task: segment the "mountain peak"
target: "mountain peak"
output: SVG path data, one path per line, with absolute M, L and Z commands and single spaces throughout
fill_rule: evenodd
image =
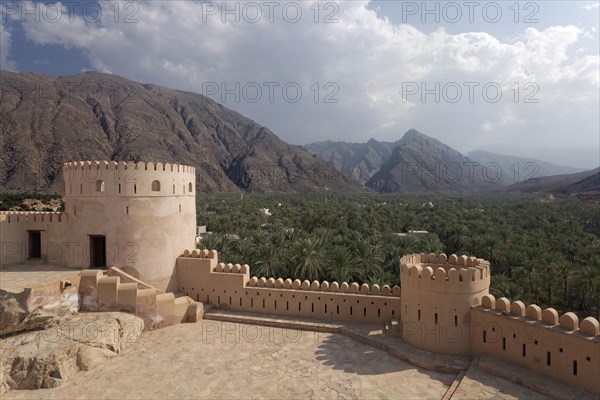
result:
M 202 191 L 230 191 L 245 190 L 267 192 L 347 191 L 362 190 L 359 186 L 351 182 L 332 166 L 297 146 L 289 145 L 278 138 L 273 132 L 236 112 L 201 95 L 150 84 L 141 84 L 119 76 L 92 71 L 64 77 L 55 77 L 2 71 L 2 82 L 12 87 L 46 85 L 57 89 L 45 92 L 42 100 L 34 96 L 20 97 L 18 91 L 9 91 L 0 103 L 0 191 L 27 191 L 38 190 L 48 193 L 61 191 L 62 163 L 76 159 L 100 159 L 120 161 L 156 161 L 190 165 L 196 168 L 197 188 Z M 101 89 L 93 92 L 71 89 L 91 86 Z M 71 93 L 68 101 L 61 101 L 63 93 Z M 114 87 L 127 89 L 115 93 Z M 44 106 L 36 106 L 37 101 L 42 101 Z
M 411 129 L 406 132 L 401 140 L 402 143 L 407 143 L 414 140 L 419 139 L 431 139 L 430 137 L 420 132 L 415 129 Z

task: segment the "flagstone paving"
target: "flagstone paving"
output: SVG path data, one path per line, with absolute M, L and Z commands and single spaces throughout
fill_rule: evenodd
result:
M 91 371 L 78 373 L 60 388 L 32 391 L 11 391 L 3 395 L 3 399 L 36 399 L 117 398 L 121 399 L 196 398 L 214 399 L 251 398 L 279 399 L 290 398 L 353 399 L 359 398 L 380 399 L 440 399 L 454 379 L 454 375 L 420 369 L 393 357 L 382 351 L 360 343 L 342 335 L 209 321 L 196 324 L 184 324 L 144 333 L 137 342 L 122 354 Z
M 196 324 L 182 324 L 145 333 L 122 354 L 91 371 L 77 373 L 64 385 L 54 389 L 42 389 L 34 391 L 11 391 L 3 395 L 3 400 L 14 399 L 250 399 L 442 399 L 451 394 L 453 399 L 510 399 L 521 398 L 544 399 L 541 395 L 475 368 L 471 367 L 454 392 L 446 392 L 458 375 L 435 372 L 415 367 L 380 350 L 339 334 L 305 331 L 227 322 L 205 320 Z
M 0 267 L 0 289 L 17 293 L 23 291 L 24 288 L 30 288 L 40 286 L 57 281 L 66 280 L 73 278 L 79 275 L 81 270 L 67 267 L 34 262 Z

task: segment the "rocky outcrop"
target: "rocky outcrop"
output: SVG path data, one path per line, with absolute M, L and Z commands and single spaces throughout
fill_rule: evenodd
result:
M 63 316 L 70 314 L 78 310 L 79 300 L 76 287 L 72 287 L 57 293 L 46 293 L 32 289 L 26 289 L 19 293 L 9 292 L 4 290 L 0 290 L 0 337 L 15 334 L 24 331 L 28 331 L 46 329 L 57 324 Z
M 7 337 L 0 344 L 2 359 L 0 366 L 0 393 L 10 389 L 32 389 L 57 387 L 78 371 L 86 371 L 92 369 L 107 359 L 115 356 L 137 340 L 143 329 L 143 321 L 137 317 L 126 313 L 113 312 L 109 313 L 81 313 L 58 318 L 54 320 L 56 325 L 43 330 L 18 334 Z

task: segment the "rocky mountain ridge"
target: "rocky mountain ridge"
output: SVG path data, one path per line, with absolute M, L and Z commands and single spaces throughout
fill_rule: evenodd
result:
M 0 191 L 62 193 L 62 163 L 69 161 L 98 160 L 166 162 L 190 165 L 197 169 L 197 190 L 209 192 L 246 190 L 268 192 L 355 191 L 363 189 L 349 180 L 328 163 L 308 153 L 303 147 L 288 145 L 267 128 L 201 95 L 149 84 L 142 84 L 114 75 L 90 72 L 70 76 L 54 77 L 31 73 L 15 73 L 0 70 L 2 97 L 0 105 Z

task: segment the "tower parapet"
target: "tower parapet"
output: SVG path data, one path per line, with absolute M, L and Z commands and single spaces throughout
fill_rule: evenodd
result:
M 66 162 L 63 167 L 63 172 L 65 183 L 65 194 L 67 198 L 71 196 L 141 196 L 145 197 L 164 196 L 190 196 L 195 194 L 195 167 L 166 163 L 138 162 L 92 161 Z
M 474 257 L 439 254 L 411 254 L 401 258 L 400 263 L 402 310 L 401 317 L 403 339 L 414 346 L 437 353 L 459 356 L 468 356 L 470 352 L 470 343 L 468 323 L 468 316 L 472 306 L 480 304 L 483 296 L 489 293 L 490 279 L 490 266 L 488 261 Z
M 401 282 L 407 286 L 430 291 L 448 293 L 477 293 L 489 289 L 490 281 L 490 266 L 488 261 L 474 257 L 452 255 L 448 258 L 444 253 L 437 256 L 433 254 L 415 254 L 401 258 Z

